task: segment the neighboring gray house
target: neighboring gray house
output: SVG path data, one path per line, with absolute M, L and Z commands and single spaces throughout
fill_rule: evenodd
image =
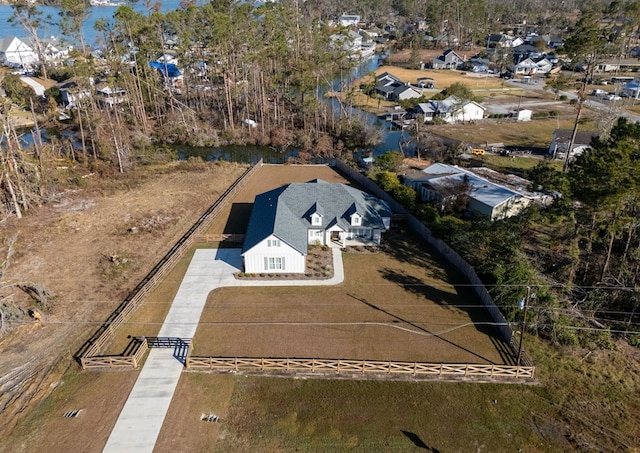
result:
M 375 92 L 386 100 L 393 101 L 397 101 L 420 97 L 423 95 L 419 90 L 407 83 L 402 82 L 399 78 L 387 72 L 384 72 L 376 77 Z
M 553 158 L 561 158 L 565 157 L 567 151 L 570 143 L 573 131 L 569 129 L 556 129 L 553 134 L 552 140 L 548 152 Z M 575 156 L 580 154 L 590 147 L 591 142 L 593 138 L 599 135 L 599 133 L 595 131 L 578 131 L 575 138 L 570 154 L 570 156 Z
M 544 55 L 539 49 L 531 45 L 527 44 L 523 44 L 513 48 L 513 59 L 516 64 L 520 62 L 529 58 L 535 60 L 540 58 Z
M 447 199 L 461 192 L 456 189 L 466 183 L 468 190 L 468 198 L 467 208 L 469 212 L 486 216 L 492 220 L 498 220 L 517 215 L 532 203 L 533 199 L 523 193 L 492 182 L 468 170 L 453 166 L 440 163 L 436 163 L 419 172 L 405 175 L 404 184 L 415 189 L 422 201 L 428 201 L 435 202 L 441 209 Z
M 433 59 L 432 64 L 432 69 L 455 69 L 464 63 L 464 59 L 451 49 L 447 49 L 442 55 Z
M 305 273 L 305 259 L 309 245 L 325 245 L 336 247 L 367 244 L 372 245 L 380 245 L 381 233 L 389 229 L 392 212 L 387 203 L 367 193 L 343 184 L 331 183 L 320 180 L 313 180 L 306 183 L 291 183 L 259 195 L 255 199 L 246 235 L 242 253 L 245 273 Z

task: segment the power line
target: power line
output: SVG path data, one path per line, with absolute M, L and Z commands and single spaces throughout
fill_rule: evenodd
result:
M 247 322 L 243 321 L 235 322 L 193 322 L 189 323 L 167 322 L 146 322 L 123 322 L 119 326 L 197 326 L 218 327 L 285 326 L 289 327 L 294 326 L 306 327 L 313 326 L 376 326 L 400 328 L 400 330 L 404 330 L 411 331 L 411 329 L 403 328 L 393 321 L 389 322 L 370 321 L 346 322 L 260 322 Z M 441 335 L 462 328 L 474 326 L 488 326 L 499 327 L 504 326 L 517 327 L 519 323 L 513 322 L 500 323 L 488 322 L 470 322 L 461 324 L 435 323 L 436 325 L 443 326 L 449 325 L 454 327 L 440 332 L 430 333 L 424 336 L 433 335 Z M 560 327 L 574 330 L 600 332 L 606 329 L 592 327 L 565 325 L 559 326 L 555 324 L 540 323 L 535 325 L 539 328 L 551 328 Z M 45 321 L 44 324 L 49 325 L 109 325 L 109 322 L 93 321 Z M 610 333 L 629 334 L 639 334 L 640 331 L 615 329 L 607 329 Z M 8 324 L 34 324 L 34 321 L 12 320 L 4 320 Z M 404 323 L 429 324 L 422 321 L 416 321 L 408 320 Z

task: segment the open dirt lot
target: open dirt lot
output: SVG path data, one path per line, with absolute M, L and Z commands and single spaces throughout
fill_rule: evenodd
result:
M 31 212 L 22 220 L 10 219 L 2 224 L 0 231 L 3 256 L 7 253 L 9 238 L 15 238 L 12 257 L 3 275 L 4 284 L 36 283 L 52 294 L 46 304 L 37 304 L 14 286 L 4 288 L 3 310 L 6 330 L 0 337 L 0 439 L 4 437 L 13 425 L 17 415 L 29 410 L 58 383 L 66 369 L 75 366 L 72 357 L 76 350 L 170 247 L 244 170 L 246 166 L 223 163 L 181 162 L 145 169 L 99 181 L 90 177 L 82 179 L 84 186 L 51 195 L 49 203 Z M 35 322 L 25 312 L 35 306 L 42 312 L 43 322 Z

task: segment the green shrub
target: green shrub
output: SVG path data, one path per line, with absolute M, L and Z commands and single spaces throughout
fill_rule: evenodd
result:
M 632 334 L 629 334 L 626 339 L 629 344 L 630 345 L 637 348 L 640 348 L 640 333 L 636 333 Z

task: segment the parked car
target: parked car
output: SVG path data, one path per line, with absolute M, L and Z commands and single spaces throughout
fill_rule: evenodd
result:
M 605 96 L 609 93 L 607 91 L 600 89 L 594 89 L 591 93 L 592 96 Z
M 613 94 L 608 94 L 606 97 L 607 100 L 612 101 L 618 101 L 622 99 L 621 96 Z
M 500 78 L 504 79 L 509 80 L 514 78 L 514 74 L 510 72 L 505 72 L 500 74 Z

